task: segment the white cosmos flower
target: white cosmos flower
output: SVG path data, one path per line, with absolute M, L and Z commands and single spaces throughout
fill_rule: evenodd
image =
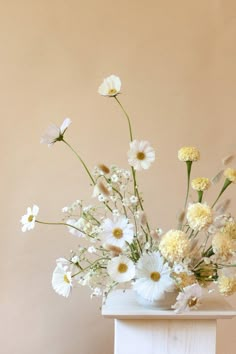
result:
M 68 267 L 70 265 L 70 261 L 65 258 L 61 257 L 56 260 L 57 265 L 59 265 L 63 267 Z
M 103 231 L 102 230 L 101 236 L 104 243 L 122 248 L 125 246 L 126 242 L 131 243 L 134 237 L 133 224 L 130 224 L 128 219 L 124 216 L 118 216 L 120 217 L 113 216 L 113 220 L 108 218 L 104 220 L 101 226 Z
M 120 255 L 122 256 L 115 257 L 110 260 L 107 265 L 107 271 L 111 278 L 118 283 L 125 282 L 129 281 L 134 278 L 135 274 L 135 265 L 128 257 Z
M 98 92 L 100 95 L 112 97 L 113 96 L 115 96 L 120 93 L 121 86 L 121 82 L 120 78 L 114 75 L 110 75 L 109 77 L 105 78 L 103 82 L 99 87 Z
M 68 297 L 71 291 L 72 287 L 72 281 L 71 272 L 66 271 L 66 267 L 64 267 L 60 264 L 58 264 L 55 269 L 53 273 L 52 280 L 52 286 L 56 293 L 65 297 Z
M 35 220 L 37 215 L 39 211 L 39 207 L 37 205 L 33 205 L 33 207 L 32 208 L 28 207 L 27 209 L 27 213 L 23 216 L 22 216 L 20 221 L 22 225 L 22 230 L 23 232 L 28 231 L 34 228 L 35 226 Z
M 174 283 L 170 275 L 170 270 L 168 264 L 163 262 L 165 261 L 159 252 L 155 252 L 142 255 L 137 263 L 136 268 L 136 280 L 133 286 L 138 295 L 142 297 L 148 301 L 153 302 L 156 300 L 162 299 L 166 292 L 174 291 Z
M 49 145 L 47 146 L 51 146 L 57 141 L 59 141 L 63 139 L 63 136 L 65 132 L 71 123 L 71 122 L 70 118 L 66 118 L 63 122 L 61 126 L 59 127 L 53 124 L 50 125 L 47 129 L 45 133 L 41 138 L 40 142 Z
M 130 165 L 134 167 L 135 171 L 136 170 L 148 169 L 153 161 L 155 160 L 155 152 L 148 141 L 139 141 L 135 140 L 130 143 L 130 149 L 128 152 L 128 161 Z
M 200 304 L 199 298 L 200 299 L 202 295 L 202 289 L 200 285 L 196 283 L 183 288 L 183 291 L 179 293 L 176 299 L 176 303 L 171 307 L 176 310 L 174 312 L 179 313 L 185 311 L 190 311 L 190 310 L 198 308 Z
M 68 219 L 66 223 L 69 225 L 75 226 L 73 227 L 68 226 L 69 230 L 69 232 L 73 235 L 77 236 L 78 237 L 84 237 L 84 233 L 74 228 L 75 227 L 83 231 L 86 223 L 84 219 L 82 218 L 77 219 L 79 220 L 72 219 Z

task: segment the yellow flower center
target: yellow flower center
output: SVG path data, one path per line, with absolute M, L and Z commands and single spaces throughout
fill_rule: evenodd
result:
M 34 218 L 33 214 L 32 216 L 31 214 L 28 218 L 28 222 L 32 222 Z
M 117 92 L 117 90 L 113 88 L 111 89 L 109 89 L 108 94 L 111 95 L 115 95 Z
M 123 230 L 119 228 L 115 228 L 113 231 L 113 236 L 118 239 L 122 238 L 123 236 Z
M 188 301 L 188 305 L 190 308 L 196 305 L 197 304 L 197 300 L 199 300 L 195 297 L 191 297 Z
M 144 160 L 145 158 L 145 153 L 143 152 L 138 152 L 137 155 L 137 159 L 140 160 Z
M 64 282 L 68 283 L 69 285 L 70 282 L 66 274 L 64 276 Z
M 128 270 L 128 266 L 124 263 L 120 263 L 118 267 L 118 272 L 120 273 L 124 273 Z
M 150 277 L 154 282 L 158 282 L 160 280 L 161 276 L 159 272 L 153 272 L 150 274 Z

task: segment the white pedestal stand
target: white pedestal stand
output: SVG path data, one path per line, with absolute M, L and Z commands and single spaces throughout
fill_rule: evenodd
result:
M 115 335 L 114 354 L 216 354 L 216 329 L 217 319 L 229 319 L 236 316 L 236 312 L 222 297 L 210 296 L 204 299 L 202 305 L 199 310 L 179 314 L 175 314 L 173 310 L 156 310 L 152 308 L 143 307 L 137 303 L 131 290 L 121 291 L 123 290 L 117 290 L 109 294 L 107 301 L 102 309 L 102 315 L 106 317 L 115 319 Z

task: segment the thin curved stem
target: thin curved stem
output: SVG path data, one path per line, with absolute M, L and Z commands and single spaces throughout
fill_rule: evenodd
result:
M 61 225 L 70 227 L 86 235 L 88 235 L 88 236 L 93 238 L 93 237 L 89 235 L 82 230 L 72 225 L 66 223 L 60 222 L 47 222 L 36 220 L 34 221 L 40 224 L 51 225 Z
M 136 178 L 136 172 L 133 166 L 131 166 L 132 173 L 134 186 L 134 195 L 138 197 L 140 207 L 143 212 L 144 210 L 141 199 L 139 193 Z M 131 122 L 129 116 L 121 103 L 117 97 L 118 96 L 114 96 L 115 99 L 121 108 L 127 119 L 129 128 L 130 141 L 132 142 L 133 140 L 133 136 Z M 146 223 L 148 231 L 150 232 L 150 228 L 148 222 Z
M 132 143 L 133 139 L 132 130 L 131 123 L 130 119 L 126 111 L 121 103 L 117 97 L 118 96 L 114 96 L 114 97 L 124 113 L 127 119 L 129 127 L 130 140 Z
M 212 207 L 213 208 L 223 193 L 226 189 L 232 182 L 230 181 L 226 178 L 226 179 L 222 188 L 217 198 L 213 204 Z
M 192 161 L 186 161 L 187 171 L 187 188 L 185 201 L 184 208 L 185 211 L 186 207 L 188 199 L 189 193 L 190 181 L 191 169 L 192 165 Z
M 94 185 L 96 184 L 87 166 L 83 160 L 79 155 L 68 142 L 63 139 L 62 140 L 72 151 L 80 161 L 83 166 L 85 169 L 87 173 L 93 184 Z

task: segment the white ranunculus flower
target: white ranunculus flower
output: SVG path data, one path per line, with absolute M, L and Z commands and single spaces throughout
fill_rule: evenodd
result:
M 70 118 L 66 118 L 63 122 L 61 126 L 59 127 L 53 124 L 50 125 L 47 129 L 45 133 L 41 138 L 40 142 L 49 145 L 47 146 L 51 146 L 57 141 L 59 141 L 63 139 L 63 136 L 65 132 L 71 123 L 71 122 Z
M 136 280 L 133 287 L 137 294 L 146 300 L 152 302 L 159 300 L 163 298 L 166 292 L 174 291 L 174 282 L 170 275 L 170 270 L 168 264 L 164 263 L 164 259 L 159 252 L 154 252 L 142 255 L 137 263 L 136 268 Z
M 125 256 L 120 255 L 122 256 L 115 257 L 110 260 L 107 265 L 107 271 L 111 278 L 118 283 L 125 282 L 129 281 L 134 278 L 135 274 L 135 266 L 133 262 L 128 258 Z
M 23 216 L 22 217 L 20 221 L 21 221 L 22 226 L 22 230 L 23 232 L 28 231 L 34 228 L 35 226 L 35 220 L 37 215 L 39 211 L 39 207 L 37 205 L 33 205 L 32 210 L 29 206 L 27 209 L 27 213 Z
M 153 161 L 155 160 L 155 152 L 148 141 L 139 141 L 135 140 L 130 143 L 130 149 L 128 152 L 128 161 L 131 166 L 136 170 L 148 169 Z
M 112 97 L 115 96 L 120 93 L 121 86 L 121 82 L 120 78 L 114 75 L 110 75 L 109 77 L 105 78 L 103 82 L 99 87 L 98 92 L 100 95 Z
M 53 273 L 52 280 L 52 286 L 56 293 L 65 297 L 68 297 L 71 291 L 72 287 L 72 281 L 71 272 L 68 272 L 67 269 L 60 264 L 58 264 L 55 269 Z
M 130 224 L 128 219 L 124 216 L 118 216 L 120 217 L 113 216 L 113 220 L 108 218 L 104 220 L 101 226 L 103 231 L 101 232 L 101 236 L 102 240 L 104 243 L 122 248 L 126 245 L 126 242 L 131 243 L 134 237 L 133 224 Z

